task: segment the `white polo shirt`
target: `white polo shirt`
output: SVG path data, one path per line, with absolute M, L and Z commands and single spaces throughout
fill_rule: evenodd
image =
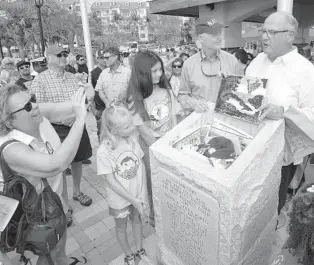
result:
M 47 146 L 46 142 L 50 142 L 49 143 L 53 150 L 57 150 L 60 147 L 61 143 L 60 139 L 56 132 L 50 123 L 45 117 L 39 127 L 40 135 L 44 142 L 39 142 L 37 139 L 18 130 L 14 130 L 4 137 L 0 137 L 0 146 L 5 142 L 9 140 L 14 139 L 27 145 L 29 145 L 36 151 L 48 154 Z M 67 210 L 65 207 L 65 203 L 62 197 L 63 185 L 63 176 L 60 172 L 57 176 L 47 178 L 52 190 L 58 194 L 64 207 L 64 211 L 67 212 Z M 42 191 L 44 187 L 39 177 L 34 177 L 26 175 L 20 172 L 22 176 L 26 178 L 35 188 L 38 194 Z M 3 178 L 0 170 L 0 182 L 3 182 Z
M 286 111 L 291 106 L 295 107 L 302 111 L 311 121 L 314 121 L 314 65 L 301 55 L 298 52 L 296 47 L 292 51 L 278 58 L 273 62 L 270 61 L 265 53 L 260 54 L 251 62 L 246 71 L 246 76 L 260 77 L 268 79 L 267 90 L 265 97 L 265 101 L 283 107 Z

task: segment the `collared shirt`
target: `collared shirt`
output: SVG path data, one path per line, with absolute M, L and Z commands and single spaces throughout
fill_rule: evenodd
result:
M 292 51 L 278 58 L 273 62 L 270 61 L 265 53 L 259 54 L 251 63 L 247 69 L 246 74 L 248 76 L 254 76 L 268 79 L 267 90 L 265 97 L 265 102 L 281 106 L 286 110 L 291 106 L 293 106 L 299 109 L 312 121 L 314 121 L 314 67 L 312 63 L 307 60 L 301 55 L 298 52 L 296 47 Z
M 209 60 L 203 55 L 199 52 L 186 60 L 184 64 L 182 69 L 180 89 L 178 98 L 181 104 L 184 109 L 188 109 L 192 107 L 195 103 L 195 99 L 203 99 L 212 102 L 216 102 L 220 86 L 221 80 L 220 75 L 209 77 L 204 75 L 202 70 L 201 65 L 202 58 L 209 61 L 204 64 L 204 68 L 209 62 L 211 69 L 220 69 L 221 67 L 221 72 L 225 74 L 235 74 L 236 69 L 237 59 L 232 55 L 227 52 L 221 50 L 217 56 L 214 60 Z
M 70 101 L 71 97 L 78 91 L 79 87 L 77 79 L 75 75 L 71 73 L 64 71 L 64 73 L 59 73 L 55 72 L 49 69 L 35 77 L 33 81 L 30 89 L 30 93 L 35 93 L 38 103 L 47 103 L 45 102 L 56 103 Z
M 36 151 L 47 154 L 51 153 L 51 150 L 47 150 L 49 149 L 56 150 L 60 147 L 61 143 L 60 139 L 56 132 L 50 123 L 46 118 L 43 118 L 43 121 L 40 125 L 39 129 L 41 137 L 43 142 L 38 141 L 37 139 L 18 130 L 12 130 L 9 134 L 5 136 L 0 138 L 0 146 L 5 142 L 9 140 L 14 139 L 27 145 L 29 145 Z M 65 213 L 67 210 L 65 207 L 66 205 L 62 197 L 63 187 L 63 177 L 62 173 L 60 173 L 53 177 L 46 178 L 52 189 L 52 190 L 58 194 L 64 207 Z M 23 172 L 19 172 L 22 176 L 26 178 L 35 188 L 38 194 L 42 191 L 44 187 L 39 177 L 34 177 L 27 175 L 23 174 Z M 0 170 L 0 182 L 4 181 Z
M 114 72 L 111 72 L 110 68 L 108 68 L 104 69 L 100 75 L 95 88 L 95 91 L 101 91 L 105 94 L 106 100 L 104 103 L 108 106 L 114 101 L 126 101 L 127 91 L 127 89 L 131 73 L 131 70 L 121 64 L 118 69 Z
M 22 77 L 21 77 L 14 83 L 22 87 L 23 90 L 26 91 L 29 89 L 33 81 L 34 77 L 34 76 L 31 75 L 31 80 L 25 79 Z

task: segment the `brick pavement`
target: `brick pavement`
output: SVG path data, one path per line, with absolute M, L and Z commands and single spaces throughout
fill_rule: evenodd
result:
M 83 176 L 81 184 L 81 190 L 93 198 L 93 202 L 91 206 L 87 207 L 81 206 L 78 202 L 74 202 L 71 198 L 70 202 L 74 209 L 73 222 L 72 226 L 68 230 L 66 252 L 69 258 L 69 264 L 75 262 L 75 258 L 80 261 L 77 265 L 86 263 L 88 265 L 107 265 L 123 253 L 115 237 L 114 224 L 114 220 L 109 214 L 108 205 L 106 199 L 104 187 L 104 179 L 96 175 L 96 168 L 95 155 L 98 145 L 96 125 L 96 121 L 90 112 L 87 119 L 87 128 L 93 149 L 92 165 L 83 165 Z M 154 230 L 148 223 L 148 218 L 146 214 L 143 220 L 143 239 L 152 234 Z M 68 194 L 72 199 L 72 176 L 67 176 L 68 190 Z M 11 252 L 9 255 L 13 265 L 17 265 L 19 257 L 16 253 Z M 135 244 L 130 224 L 127 230 L 129 237 L 129 242 L 132 247 Z M 32 264 L 35 265 L 38 258 L 31 253 L 27 253 L 27 257 L 31 258 Z

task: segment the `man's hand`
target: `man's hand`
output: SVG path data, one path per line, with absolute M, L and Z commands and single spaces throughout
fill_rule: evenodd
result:
M 194 110 L 199 113 L 205 112 L 207 111 L 209 106 L 208 107 L 208 103 L 205 100 L 201 99 L 197 100 L 195 100 L 195 103 L 193 105 Z
M 73 112 L 75 113 L 76 119 L 86 119 L 87 114 L 86 105 L 85 107 L 86 95 L 85 90 L 82 86 L 72 97 L 72 100 L 71 98 Z
M 278 120 L 283 118 L 284 108 L 280 106 L 277 106 L 273 104 L 265 104 L 259 108 L 260 114 L 261 112 L 259 119 L 261 122 L 264 118 L 268 117 L 267 118 L 275 120 Z

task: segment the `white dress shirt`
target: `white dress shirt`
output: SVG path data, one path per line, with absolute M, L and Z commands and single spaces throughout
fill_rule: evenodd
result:
M 265 53 L 262 53 L 257 56 L 248 67 L 246 73 L 247 76 L 260 77 L 268 79 L 267 90 L 265 97 L 265 103 L 269 103 L 281 106 L 286 110 L 291 106 L 297 108 L 307 116 L 310 120 L 314 122 L 314 65 L 301 55 L 298 52 L 296 47 L 292 51 L 278 58 L 273 62 L 270 61 Z

